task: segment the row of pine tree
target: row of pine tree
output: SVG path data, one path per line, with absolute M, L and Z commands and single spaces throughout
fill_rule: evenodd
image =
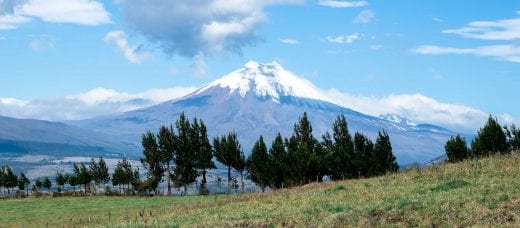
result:
M 349 132 L 346 118 L 342 115 L 337 117 L 333 125 L 332 134 L 326 133 L 319 141 L 313 134 L 311 124 L 305 112 L 294 126 L 293 133 L 289 138 L 283 138 L 279 133 L 268 149 L 262 136 L 257 140 L 249 157 L 245 157 L 235 132 L 214 138 L 212 145 L 208 138 L 205 123 L 195 118 L 191 123 L 182 113 L 174 126 L 162 126 L 156 135 L 149 131 L 142 136 L 143 154 L 141 161 L 148 174 L 145 180 L 136 183 L 136 188 L 140 191 L 156 191 L 159 183 L 165 175 L 168 182 L 168 193 L 171 192 L 171 181 L 175 187 L 183 187 L 187 192 L 187 186 L 192 184 L 201 176 L 201 182 L 199 188 L 200 194 L 208 194 L 206 174 L 208 169 L 215 169 L 214 158 L 227 168 L 228 193 L 231 192 L 231 171 L 239 172 L 241 179 L 241 191 L 244 191 L 244 176 L 247 170 L 248 177 L 263 189 L 267 187 L 274 188 L 280 188 L 300 185 L 315 181 L 322 181 L 326 175 L 335 180 L 351 178 L 370 177 L 397 171 L 399 167 L 393 154 L 389 135 L 385 132 L 380 132 L 375 143 L 361 133 L 356 133 L 353 138 Z
M 520 150 L 520 128 L 518 128 L 514 125 L 501 127 L 496 117 L 489 116 L 489 117 L 486 123 L 478 132 L 475 138 L 471 142 L 469 147 L 465 138 L 460 135 L 451 138 L 446 142 L 445 147 L 448 162 L 460 162 L 467 159 L 472 159 L 486 157 L 495 154 L 505 154 L 514 151 Z

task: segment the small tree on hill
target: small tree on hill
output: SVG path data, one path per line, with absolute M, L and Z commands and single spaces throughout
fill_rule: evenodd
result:
M 78 184 L 78 179 L 76 175 L 68 175 L 68 179 L 67 181 L 69 185 L 73 188 L 73 192 L 75 192 L 75 188 Z
M 184 186 L 184 194 L 187 194 L 188 186 L 196 181 L 197 175 L 196 164 L 197 157 L 196 153 L 196 149 L 200 147 L 200 143 L 197 138 L 199 125 L 197 120 L 195 118 L 193 125 L 190 122 L 185 116 L 183 112 L 179 118 L 176 122 L 177 134 L 176 146 L 175 167 L 175 182 L 176 186 Z
M 130 185 L 137 179 L 139 179 L 138 173 L 136 176 L 135 174 L 131 164 L 125 157 L 123 160 L 118 162 L 117 166 L 115 168 L 112 178 L 112 184 L 115 186 L 120 186 L 124 188 L 125 184 L 127 186 L 126 190 L 128 191 L 130 189 Z
M 158 150 L 158 145 L 156 136 L 152 132 L 148 131 L 147 133 L 142 135 L 143 158 L 141 158 L 141 162 L 148 171 L 148 179 L 144 183 L 147 185 L 141 185 L 141 189 L 145 191 L 147 190 L 154 191 L 157 195 L 157 189 L 159 182 L 161 182 L 164 171 L 160 154 Z
M 92 159 L 90 169 L 91 175 L 92 173 L 92 178 L 96 186 L 101 185 L 103 185 L 109 182 L 110 178 L 109 171 L 108 167 L 103 157 L 100 157 L 97 163 L 94 159 Z
M 68 181 L 68 175 L 63 173 L 64 172 L 57 172 L 55 179 L 56 183 L 59 187 L 60 190 L 64 190 L 64 186 Z
M 42 183 L 39 177 L 35 182 L 35 185 L 38 191 L 39 191 L 42 186 Z
M 175 155 L 176 151 L 176 147 L 175 143 L 177 138 L 173 129 L 173 126 L 168 127 L 166 126 L 161 126 L 157 137 L 158 139 L 158 144 L 161 162 L 167 167 L 165 167 L 167 178 L 167 194 L 171 196 L 171 181 L 174 176 L 171 171 L 170 165 L 174 160 Z
M 376 162 L 375 163 L 375 175 L 381 175 L 387 172 L 398 172 L 399 167 L 396 161 L 396 158 L 393 153 L 389 135 L 386 131 L 378 131 L 378 137 L 374 146 L 374 154 Z
M 375 172 L 373 164 L 375 163 L 375 157 L 373 152 L 374 146 L 373 142 L 369 138 L 362 134 L 358 132 L 359 133 L 355 133 L 354 140 L 355 149 L 356 157 L 356 165 L 358 173 L 358 177 L 369 177 L 374 176 Z
M 459 135 L 452 137 L 446 142 L 445 147 L 446 154 L 449 162 L 460 162 L 470 157 L 470 153 L 465 139 Z
M 77 165 L 75 162 L 73 165 L 74 176 L 72 180 L 75 184 L 84 186 L 84 191 L 85 195 L 89 190 L 88 186 L 92 181 L 92 174 L 89 168 L 86 167 L 85 164 L 81 163 L 81 165 Z M 72 187 L 71 179 L 69 179 L 69 182 Z
M 520 150 L 520 128 L 517 128 L 513 123 L 511 126 L 506 128 L 506 133 L 508 138 L 508 142 L 510 150 Z
M 48 177 L 45 177 L 42 183 L 42 187 L 47 188 L 48 192 L 49 194 L 50 192 L 50 188 L 52 187 L 52 183 Z
M 4 188 L 5 186 L 8 190 L 8 194 L 10 194 L 11 190 L 18 186 L 18 178 L 14 173 L 12 169 L 8 166 L 7 165 L 4 169 L 3 182 Z
M 507 140 L 506 135 L 501 126 L 499 125 L 498 120 L 490 115 L 487 122 L 484 127 L 480 129 L 476 137 L 471 144 L 471 148 L 474 156 L 481 157 L 487 156 L 491 154 L 498 153 L 506 153 L 508 150 Z
M 207 181 L 206 174 L 208 169 L 212 169 L 216 168 L 216 167 L 213 161 L 213 156 L 212 147 L 207 134 L 207 127 L 201 119 L 199 125 L 196 125 L 197 121 L 195 120 L 192 126 L 192 139 L 194 147 L 194 151 L 196 155 L 195 167 L 201 171 L 202 175 L 202 179 L 200 189 L 200 193 L 203 195 L 209 194 L 209 190 L 207 186 Z
M 278 133 L 271 145 L 271 148 L 269 149 L 270 167 L 270 172 L 267 174 L 271 177 L 270 179 L 271 187 L 280 188 L 288 185 L 291 181 L 290 167 L 288 167 L 288 158 L 287 151 L 285 146 L 284 141 L 280 133 Z
M 18 188 L 21 190 L 26 190 L 26 194 L 28 194 L 28 190 L 30 189 L 28 189 L 30 182 L 31 184 L 30 180 L 26 177 L 25 173 L 21 172 L 23 173 L 20 173 L 20 177 L 18 183 Z
M 267 152 L 267 149 L 262 136 L 261 135 L 255 144 L 250 155 L 247 160 L 247 169 L 249 173 L 251 180 L 260 186 L 262 192 L 265 191 L 265 187 L 270 185 L 270 180 L 272 179 L 271 175 L 271 171 L 269 155 Z
M 328 132 L 323 136 L 323 142 L 326 149 L 330 151 L 330 153 L 328 165 L 330 170 L 329 172 L 333 180 L 338 180 L 348 178 L 352 178 L 354 174 L 354 166 L 353 162 L 354 158 L 354 147 L 352 137 L 349 132 L 349 131 L 346 119 L 344 115 L 338 116 L 333 124 L 333 133 L 332 138 Z
M 237 139 L 235 132 L 231 132 L 226 136 L 222 136 L 221 138 L 217 137 L 214 140 L 213 147 L 215 156 L 217 160 L 228 168 L 227 176 L 228 190 L 228 194 L 231 193 L 231 171 L 236 165 L 236 159 L 240 157 L 240 145 Z

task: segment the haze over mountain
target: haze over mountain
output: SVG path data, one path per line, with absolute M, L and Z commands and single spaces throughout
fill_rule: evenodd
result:
M 139 148 L 141 134 L 148 130 L 157 131 L 160 125 L 172 124 L 183 111 L 189 118 L 202 118 L 208 127 L 208 132 L 211 137 L 232 131 L 236 131 L 243 146 L 244 151 L 247 155 L 255 140 L 262 134 L 269 143 L 273 139 L 277 132 L 281 132 L 283 136 L 290 136 L 294 124 L 303 113 L 307 112 L 312 123 L 315 136 L 321 139 L 321 135 L 331 128 L 331 124 L 338 114 L 342 114 L 346 116 L 352 134 L 356 131 L 362 132 L 374 138 L 379 130 L 386 130 L 390 134 L 396 155 L 399 163 L 426 162 L 444 153 L 443 145 L 448 138 L 455 133 L 440 127 L 428 124 L 415 124 L 410 121 L 396 115 L 389 115 L 381 117 L 370 116 L 333 103 L 310 82 L 297 76 L 286 70 L 279 63 L 263 64 L 255 62 L 249 62 L 243 67 L 205 86 L 186 96 L 150 107 L 128 112 L 79 121 L 72 121 L 68 123 L 113 137 L 127 144 L 133 144 L 135 148 Z M 131 151 L 139 154 L 141 150 Z

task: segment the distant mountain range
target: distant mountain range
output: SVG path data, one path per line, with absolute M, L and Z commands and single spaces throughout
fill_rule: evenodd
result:
M 150 107 L 128 112 L 78 121 L 69 121 L 65 123 L 102 134 L 134 148 L 127 151 L 135 155 L 140 153 L 139 147 L 141 134 L 148 130 L 157 131 L 159 126 L 173 124 L 182 111 L 190 118 L 196 117 L 202 118 L 208 127 L 209 136 L 223 135 L 231 131 L 236 131 L 243 146 L 244 151 L 247 155 L 255 140 L 262 134 L 268 143 L 273 139 L 277 132 L 281 132 L 284 136 L 290 136 L 294 124 L 303 113 L 307 112 L 313 126 L 315 136 L 321 138 L 322 134 L 329 130 L 333 121 L 337 115 L 342 114 L 346 116 L 351 132 L 360 131 L 375 139 L 378 130 L 386 130 L 390 135 L 397 159 L 400 164 L 419 162 L 424 163 L 444 154 L 444 142 L 455 133 L 441 127 L 429 124 L 416 124 L 402 117 L 390 114 L 379 117 L 370 116 L 333 103 L 311 83 L 286 70 L 278 63 L 262 64 L 255 62 L 249 62 L 243 67 L 213 82 L 182 98 L 169 101 Z
M 5 153 L 17 155 L 69 155 L 79 155 L 83 156 L 88 155 L 92 156 L 109 155 L 117 156 L 123 154 L 124 151 L 135 150 L 135 147 L 124 144 L 116 140 L 112 140 L 108 137 L 98 133 L 77 127 L 59 123 L 37 120 L 19 119 L 4 117 L 0 116 L 0 153 Z

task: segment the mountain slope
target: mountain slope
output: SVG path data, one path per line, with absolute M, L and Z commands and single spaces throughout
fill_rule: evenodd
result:
M 298 77 L 278 64 L 262 64 L 250 62 L 242 68 L 223 77 L 182 98 L 170 101 L 151 107 L 129 112 L 70 123 L 78 126 L 114 136 L 128 143 L 133 143 L 138 146 L 141 134 L 148 130 L 156 131 L 163 124 L 172 124 L 183 111 L 187 116 L 202 118 L 208 127 L 209 136 L 224 134 L 230 131 L 236 131 L 247 154 L 257 138 L 262 134 L 268 143 L 273 139 L 277 132 L 281 132 L 284 136 L 289 136 L 294 124 L 303 113 L 307 112 L 312 122 L 315 136 L 320 138 L 323 133 L 331 128 L 332 123 L 338 114 L 342 114 L 346 116 L 352 134 L 356 131 L 360 131 L 374 138 L 379 130 L 387 130 L 391 137 L 395 152 L 400 163 L 425 162 L 444 153 L 443 145 L 447 138 L 455 133 L 433 125 L 424 125 L 393 119 L 373 117 L 332 103 L 309 82 Z
M 0 152 L 4 153 L 25 154 L 62 154 L 76 154 L 80 155 L 85 153 L 98 154 L 114 153 L 119 154 L 125 153 L 130 150 L 135 150 L 135 148 L 109 139 L 100 134 L 74 126 L 70 126 L 65 124 L 46 121 L 25 119 L 19 119 L 4 117 L 0 116 Z

